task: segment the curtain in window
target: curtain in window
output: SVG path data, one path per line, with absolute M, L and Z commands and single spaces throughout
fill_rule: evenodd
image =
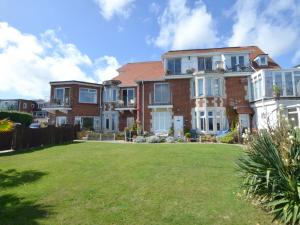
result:
M 155 103 L 170 103 L 170 93 L 169 84 L 165 83 L 166 84 L 155 84 Z

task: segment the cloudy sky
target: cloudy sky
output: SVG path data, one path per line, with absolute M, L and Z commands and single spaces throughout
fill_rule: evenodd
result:
M 0 0 L 0 98 L 49 98 L 49 81 L 60 80 L 76 80 L 98 82 L 109 79 L 117 75 L 116 69 L 127 62 L 158 60 L 163 52 L 173 49 L 199 48 L 246 45 L 258 45 L 279 63 L 283 67 L 291 67 L 300 63 L 300 0 L 199 0 L 195 1 L 183 0 L 56 0 L 47 1 L 42 0 Z

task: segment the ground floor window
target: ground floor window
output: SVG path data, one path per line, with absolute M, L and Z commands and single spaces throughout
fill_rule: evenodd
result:
M 225 108 L 217 107 L 218 108 L 209 108 L 195 109 L 195 117 L 193 121 L 195 121 L 195 124 L 193 124 L 193 127 L 197 129 L 198 131 L 203 132 L 215 132 L 227 129 L 226 117 L 225 112 Z
M 80 125 L 81 129 L 92 130 L 100 130 L 100 117 L 86 117 L 76 116 L 74 120 L 74 124 L 79 125 Z
M 56 126 L 61 126 L 67 123 L 67 119 L 66 116 L 59 116 L 57 117 L 56 118 Z
M 163 112 L 152 112 L 152 113 L 153 131 L 156 133 L 163 133 L 168 132 L 170 128 L 172 125 L 172 119 L 171 112 L 165 111 Z
M 288 110 L 288 117 L 290 124 L 294 127 L 298 127 L 299 123 L 298 116 L 297 108 L 291 108 L 289 109 Z

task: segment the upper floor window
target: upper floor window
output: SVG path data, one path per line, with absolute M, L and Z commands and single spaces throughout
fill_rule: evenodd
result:
M 67 104 L 70 102 L 70 88 L 55 88 L 54 91 L 54 101 L 58 104 L 68 103 Z
M 80 88 L 79 93 L 79 102 L 82 103 L 91 103 L 96 104 L 97 102 L 97 91 L 96 89 Z
M 231 56 L 231 67 L 233 71 L 237 71 L 238 67 L 240 67 L 241 68 L 245 66 L 245 57 L 243 56 Z
M 23 109 L 27 109 L 27 103 L 23 103 Z
M 167 62 L 167 69 L 170 74 L 174 75 L 181 74 L 181 58 L 171 58 L 173 59 L 168 59 Z
M 284 96 L 288 97 L 293 96 L 300 96 L 300 71 L 285 71 L 287 72 L 279 71 L 272 71 L 268 70 L 261 73 L 263 74 L 259 73 L 258 75 L 252 75 L 251 86 L 252 99 L 257 100 L 263 97 L 273 97 L 275 93 L 274 92 L 274 88 L 275 86 L 279 88 L 280 92 L 280 96 Z M 264 82 L 264 87 L 263 85 Z
M 118 95 L 118 89 L 116 88 L 105 87 L 103 93 L 103 101 L 106 102 L 113 102 L 117 101 Z
M 212 71 L 212 57 L 198 57 L 198 71 Z
M 155 91 L 154 92 L 154 99 L 155 103 L 170 103 L 170 88 L 168 83 L 156 83 L 154 87 Z
M 126 106 L 133 104 L 134 104 L 134 89 L 130 88 L 132 89 L 124 89 L 122 92 L 122 99 L 124 103 L 125 107 Z
M 198 91 L 197 96 L 199 97 L 204 95 L 207 96 L 221 96 L 221 82 L 220 78 L 211 78 L 210 77 L 206 78 L 198 78 L 197 86 L 198 84 Z M 204 79 L 205 79 L 205 91 L 204 88 Z

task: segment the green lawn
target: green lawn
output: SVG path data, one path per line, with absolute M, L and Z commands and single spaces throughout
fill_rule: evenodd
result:
M 264 225 L 271 224 L 271 218 L 266 213 L 236 196 L 239 183 L 236 174 L 235 161 L 242 153 L 241 148 L 234 146 L 213 144 L 209 145 L 187 144 L 118 144 L 100 143 L 79 143 L 48 148 L 41 150 L 12 155 L 0 155 L 0 224 L 34 224 L 94 224 L 126 224 L 130 225 L 155 224 L 178 224 L 187 225 L 191 224 L 216 225 L 234 224 L 239 225 L 250 224 L 254 225 L 259 224 Z

